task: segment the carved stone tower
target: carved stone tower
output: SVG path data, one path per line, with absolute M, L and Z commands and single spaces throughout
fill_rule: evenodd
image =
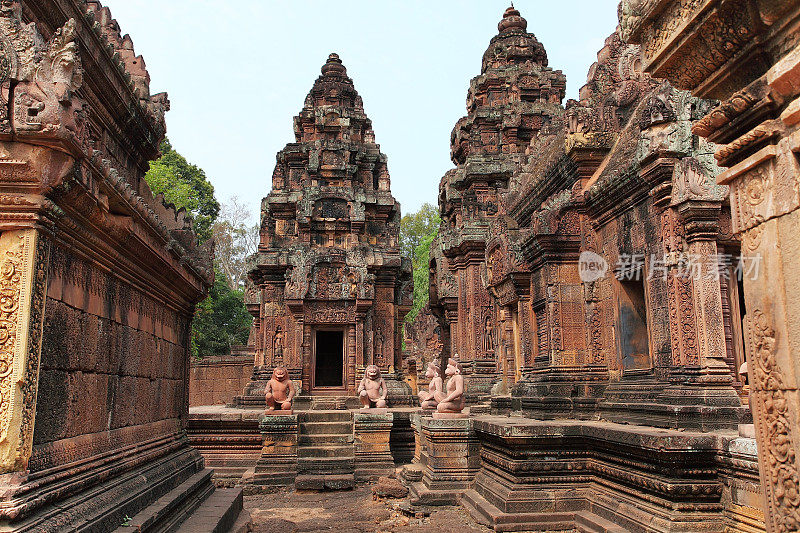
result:
M 439 202 L 442 226 L 431 253 L 431 308 L 442 324 L 444 350 L 458 355 L 467 376 L 469 396 L 487 392 L 502 373 L 516 374 L 508 365 L 504 354 L 508 351 L 501 341 L 498 329 L 486 326 L 501 322 L 486 289 L 485 247 L 491 222 L 498 216 L 501 195 L 527 158 L 526 151 L 531 139 L 554 118 L 563 115 L 561 103 L 565 95 L 566 79 L 562 73 L 549 68 L 545 49 L 533 34 L 527 32 L 527 21 L 511 6 L 505 12 L 498 26 L 499 33 L 491 41 L 483 57 L 481 73 L 471 81 L 467 97 L 467 115 L 457 122 L 451 136 L 451 157 L 456 167 L 445 174 L 440 183 Z
M 399 246 L 400 206 L 391 194 L 387 160 L 375 140 L 371 122 L 364 112 L 363 103 L 337 54 L 330 55 L 294 122 L 295 140 L 278 153 L 271 192 L 262 203 L 260 243 L 250 275 L 253 285 L 248 296 L 257 334 L 254 381 L 245 393 L 253 399 L 261 395 L 261 387 L 274 366 L 285 365 L 293 378 L 302 382 L 302 394 L 353 395 L 366 365 L 376 364 L 385 372 L 400 368 L 401 323 L 410 308 L 413 289 L 409 259 L 401 258 Z

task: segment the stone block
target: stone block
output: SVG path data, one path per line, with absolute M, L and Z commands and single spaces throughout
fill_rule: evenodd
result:
M 247 483 L 259 486 L 291 486 L 296 480 L 298 469 L 298 447 L 299 425 L 297 414 L 280 414 L 278 415 L 263 416 L 259 424 L 259 430 L 262 436 L 262 448 L 261 455 L 256 464 L 253 476 Z
M 355 412 L 353 416 L 353 437 L 355 464 L 355 476 L 357 480 L 375 479 L 390 472 L 394 469 L 394 462 L 390 447 L 390 436 L 393 423 L 393 414 L 385 409 L 369 409 Z
M 449 419 L 436 419 L 418 414 L 411 417 L 416 426 L 414 431 L 419 433 L 420 461 L 422 465 L 422 481 L 410 483 L 411 501 L 414 505 L 455 505 L 463 493 L 471 487 L 480 464 L 479 445 L 473 426 L 473 420 L 469 418 Z

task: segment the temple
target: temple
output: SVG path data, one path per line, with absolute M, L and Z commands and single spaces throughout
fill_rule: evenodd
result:
M 385 513 L 424 521 L 442 508 L 496 531 L 774 533 L 800 530 L 798 377 L 800 152 L 800 2 L 764 0 L 622 0 L 619 26 L 607 36 L 576 98 L 565 101 L 566 81 L 516 8 L 506 8 L 467 92 L 466 116 L 456 122 L 450 140 L 451 169 L 441 178 L 438 199 L 442 225 L 420 272 L 426 278 L 430 301 L 403 331 L 414 293 L 410 261 L 399 252 L 400 206 L 391 193 L 387 165 L 353 82 L 337 54 L 330 54 L 294 122 L 295 140 L 278 153 L 269 193 L 262 203 L 259 250 L 250 258 L 245 303 L 254 320 L 248 346 L 236 346 L 229 356 L 189 361 L 192 316 L 214 281 L 211 244 L 200 244 L 189 216 L 152 193 L 144 177 L 166 133 L 167 94 L 151 94 L 146 65 L 107 8 L 95 0 L 0 1 L 0 478 L 0 531 L 249 531 L 254 527 L 297 529 L 279 513 L 313 514 L 320 499 L 277 489 L 340 490 L 377 480 L 376 500 L 391 492 L 404 500 Z M 402 531 L 404 524 L 387 520 L 377 527 Z
M 401 324 L 411 305 L 412 285 L 409 259 L 400 257 L 399 241 L 400 206 L 392 196 L 386 156 L 381 152 L 361 99 L 337 54 L 330 54 L 294 122 L 295 141 L 278 153 L 271 191 L 262 203 L 261 240 L 253 264 L 248 300 L 254 316 L 255 358 L 254 380 L 239 401 L 244 404 L 263 403 L 263 385 L 275 366 L 285 366 L 301 386 L 301 395 L 353 397 L 366 366 L 374 364 L 387 374 L 401 369 Z M 410 402 L 401 385 L 394 400 Z
M 528 157 L 528 146 L 537 133 L 563 114 L 561 103 L 565 95 L 566 77 L 559 71 L 549 68 L 546 51 L 533 34 L 526 32 L 526 22 L 515 9 L 508 9 L 498 26 L 499 34 L 492 39 L 483 57 L 481 73 L 471 81 L 467 95 L 467 116 L 457 122 L 451 136 L 451 158 L 456 167 L 445 174 L 440 183 L 439 200 L 442 222 L 440 232 L 431 250 L 431 273 L 430 308 L 441 324 L 440 338 L 447 355 L 457 355 L 467 375 L 471 400 L 485 399 L 502 376 L 511 377 L 511 385 L 525 366 L 498 342 L 497 313 L 485 282 L 486 274 L 484 255 L 492 221 L 500 214 L 502 193 L 512 185 L 511 181 Z
M 470 82 L 466 117 L 455 124 L 450 149 L 456 168 L 444 175 L 439 190 L 441 228 L 430 258 L 430 312 L 438 322 L 440 333 L 430 326 L 430 317 L 418 316 L 412 331 L 412 353 L 426 354 L 439 335 L 443 353 L 461 361 L 466 377 L 471 422 L 436 420 L 423 412 L 410 416 L 417 442 L 415 460 L 402 470 L 412 506 L 461 504 L 476 520 L 498 531 L 692 531 L 711 530 L 746 531 L 761 519 L 748 396 L 738 372 L 745 361 L 743 278 L 741 243 L 733 232 L 728 188 L 714 181 L 719 172 L 712 143 L 692 133 L 692 127 L 712 110 L 713 104 L 651 77 L 641 69 L 640 47 L 623 42 L 619 29 L 607 38 L 576 100 L 563 104 L 565 76 L 547 66 L 546 50 L 527 29 L 526 21 L 514 7 L 507 9 L 483 58 L 481 74 Z

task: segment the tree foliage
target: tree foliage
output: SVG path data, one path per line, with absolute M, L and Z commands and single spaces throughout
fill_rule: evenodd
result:
M 214 195 L 214 187 L 208 180 L 202 169 L 190 163 L 180 154 L 174 150 L 169 140 L 165 138 L 160 147 L 162 155 L 159 159 L 151 162 L 149 170 L 144 177 L 154 194 L 163 193 L 166 202 L 174 204 L 177 209 L 185 208 L 193 220 L 193 226 L 201 243 L 212 236 L 212 226 L 220 211 L 220 206 Z
M 438 208 L 429 203 L 424 203 L 417 212 L 407 214 L 403 216 L 401 220 L 400 241 L 401 254 L 406 257 L 413 257 L 425 237 L 437 233 L 440 223 Z
M 226 277 L 231 290 L 239 290 L 245 287 L 247 272 L 247 258 L 255 252 L 257 248 L 260 234 L 258 225 L 249 223 L 251 218 L 249 210 L 234 196 L 229 202 L 222 205 L 219 217 L 212 228 L 215 245 L 215 263 L 217 267 Z
M 224 273 L 216 269 L 215 280 L 208 297 L 198 305 L 193 322 L 192 341 L 192 353 L 196 356 L 215 356 L 229 354 L 232 345 L 243 345 L 247 343 L 252 319 L 244 304 L 244 292 L 240 290 L 232 290 Z
M 224 355 L 229 353 L 232 344 L 246 344 L 252 319 L 245 306 L 243 291 L 238 278 L 240 274 L 228 267 L 229 255 L 234 255 L 239 237 L 237 232 L 241 231 L 247 217 L 235 212 L 241 208 L 234 202 L 226 217 L 217 222 L 221 207 L 214 195 L 214 189 L 203 170 L 188 161 L 174 149 L 166 138 L 161 145 L 162 157 L 152 162 L 145 178 L 154 194 L 163 193 L 166 202 L 174 204 L 177 209 L 185 208 L 192 218 L 194 228 L 201 243 L 213 236 L 218 240 L 224 258 L 215 258 L 215 280 L 208 297 L 197 306 L 192 324 L 191 353 L 196 356 Z
M 428 302 L 429 298 L 429 260 L 431 243 L 438 234 L 440 223 L 439 211 L 428 203 L 424 203 L 418 212 L 405 215 L 401 220 L 401 229 L 400 238 L 401 246 L 412 247 L 413 253 L 412 259 L 414 287 L 412 308 L 405 318 L 405 322 L 411 322 Z

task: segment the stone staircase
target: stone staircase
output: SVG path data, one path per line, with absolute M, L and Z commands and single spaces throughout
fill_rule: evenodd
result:
M 355 482 L 355 460 L 353 442 L 353 425 L 352 412 L 345 410 L 319 410 L 299 413 L 298 473 L 295 483 L 296 490 L 334 490 L 353 489 Z
M 249 514 L 243 510 L 243 497 L 242 488 L 218 489 L 211 483 L 212 469 L 202 469 L 137 514 L 125 520 L 122 526 L 115 529 L 115 533 L 164 533 L 168 532 L 187 533 L 243 533 L 247 531 L 250 520 Z M 90 526 L 87 531 L 94 528 Z

